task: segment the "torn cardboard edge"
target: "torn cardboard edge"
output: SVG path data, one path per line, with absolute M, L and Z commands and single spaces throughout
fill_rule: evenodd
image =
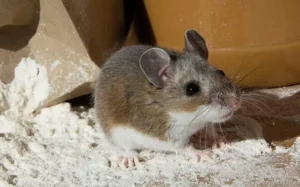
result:
M 34 59 L 37 63 L 46 67 L 48 74 L 49 83 L 52 89 L 47 99 L 42 107 L 50 106 L 74 98 L 91 93 L 101 65 L 101 59 L 106 58 L 107 54 L 115 45 L 120 43 L 119 39 L 124 37 L 123 29 L 124 25 L 123 2 L 119 1 L 100 2 L 97 0 L 75 1 L 55 0 L 51 1 L 45 0 L 27 0 L 21 3 L 17 0 L 13 0 L 8 2 L 4 1 L 2 9 L 10 8 L 10 11 L 4 10 L 4 16 L 0 19 L 1 31 L 3 31 L 2 25 L 6 32 L 0 32 L 0 41 L 4 40 L 8 35 L 12 35 L 12 38 L 19 36 L 26 39 L 19 46 L 20 40 L 5 40 L 8 46 L 0 46 L 0 55 L 2 58 L 0 73 L 0 78 L 1 82 L 8 84 L 14 79 L 14 70 L 22 59 L 28 57 Z M 28 36 L 27 30 L 31 31 Z

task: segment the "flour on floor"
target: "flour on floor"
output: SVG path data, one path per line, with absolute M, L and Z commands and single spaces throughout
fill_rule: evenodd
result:
M 55 186 L 59 187 L 130 186 L 251 186 L 272 186 L 276 185 L 291 186 L 300 186 L 300 169 L 299 165 L 300 145 L 299 138 L 294 146 L 288 149 L 278 147 L 274 152 L 263 139 L 255 139 L 257 132 L 251 130 L 247 125 L 237 124 L 239 128 L 234 127 L 225 129 L 228 134 L 235 134 L 240 137 L 247 137 L 247 139 L 240 139 L 229 144 L 223 149 L 214 150 L 214 155 L 212 160 L 195 163 L 189 161 L 181 155 L 155 153 L 144 151 L 140 154 L 147 160 L 138 168 L 126 170 L 110 167 L 110 158 L 113 151 L 105 139 L 103 133 L 96 130 L 95 126 L 94 109 L 86 109 L 82 108 L 72 109 L 69 103 L 62 103 L 42 110 L 33 116 L 32 111 L 41 105 L 44 99 L 46 99 L 50 89 L 45 69 L 30 59 L 24 59 L 17 68 L 14 81 L 8 85 L 0 84 L 0 187 L 19 186 L 35 186 L 44 187 Z

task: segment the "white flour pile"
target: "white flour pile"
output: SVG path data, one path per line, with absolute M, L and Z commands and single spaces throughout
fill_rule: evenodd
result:
M 48 83 L 46 69 L 38 65 L 32 59 L 23 59 L 15 71 L 15 80 L 9 85 L 0 84 L 0 186 L 48 187 L 52 186 L 63 187 L 69 187 L 120 186 L 299 186 L 300 182 L 299 156 L 300 152 L 300 139 L 291 149 L 277 148 L 277 151 L 272 151 L 264 140 L 258 140 L 250 139 L 229 144 L 226 148 L 216 150 L 213 160 L 197 163 L 190 162 L 180 155 L 166 155 L 158 153 L 150 153 L 145 151 L 141 154 L 147 159 L 140 168 L 125 170 L 110 167 L 110 158 L 111 150 L 106 142 L 102 133 L 95 130 L 94 109 L 73 111 L 68 103 L 60 104 L 43 110 L 37 115 L 31 114 L 34 109 L 39 106 L 48 95 L 50 88 Z M 228 133 L 236 133 L 243 137 L 253 137 L 253 132 L 244 125 L 239 125 L 239 128 L 227 129 Z

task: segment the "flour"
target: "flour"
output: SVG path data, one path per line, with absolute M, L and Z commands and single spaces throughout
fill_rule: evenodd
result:
M 31 59 L 22 59 L 15 71 L 15 78 L 10 85 L 0 84 L 0 187 L 16 186 L 43 187 L 55 186 L 59 187 L 106 186 L 263 186 L 300 186 L 299 172 L 300 139 L 293 147 L 286 149 L 281 147 L 273 151 L 261 136 L 261 130 L 255 120 L 239 116 L 235 118 L 236 125 L 223 128 L 224 133 L 233 137 L 228 145 L 224 148 L 215 150 L 212 160 L 195 163 L 189 161 L 181 155 L 156 153 L 144 150 L 140 155 L 146 160 L 139 168 L 126 170 L 110 167 L 110 158 L 113 151 L 107 142 L 103 133 L 95 129 L 95 109 L 76 108 L 72 109 L 69 103 L 63 103 L 47 108 L 42 109 L 38 114 L 33 115 L 32 112 L 47 98 L 50 88 L 48 82 L 46 69 Z
M 8 115 L 14 115 L 15 118 L 20 117 L 26 116 L 30 114 L 38 107 L 42 104 L 42 101 L 46 99 L 50 90 L 50 87 L 48 81 L 47 72 L 46 68 L 38 64 L 30 58 L 23 58 L 16 68 L 14 73 L 15 77 L 13 81 L 10 84 L 6 85 L 0 82 L 0 100 L 1 98 L 0 109 L 1 113 Z
M 61 62 L 57 60 L 52 64 L 50 69 L 53 70 L 60 64 L 61 64 Z

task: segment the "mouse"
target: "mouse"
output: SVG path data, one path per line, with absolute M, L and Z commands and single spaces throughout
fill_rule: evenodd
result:
M 228 121 L 241 106 L 241 89 L 228 78 L 225 73 L 208 62 L 209 52 L 204 38 L 195 29 L 187 29 L 184 34 L 184 48 L 180 51 L 163 47 L 138 44 L 121 48 L 114 52 L 105 62 L 101 68 L 96 83 L 94 94 L 94 104 L 97 121 L 106 138 L 118 152 L 116 162 L 117 166 L 124 167 L 133 167 L 140 164 L 139 151 L 145 149 L 160 152 L 174 152 L 199 160 L 204 157 L 203 150 L 196 149 L 189 141 L 191 137 L 204 128 L 208 128 L 211 135 L 217 136 L 213 126 Z

